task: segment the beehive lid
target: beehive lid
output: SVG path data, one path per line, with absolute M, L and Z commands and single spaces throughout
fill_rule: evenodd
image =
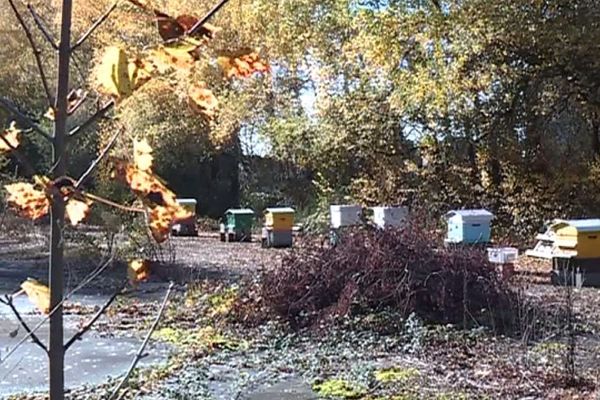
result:
M 336 212 L 344 210 L 348 211 L 359 210 L 362 208 L 360 205 L 352 204 L 350 205 L 330 205 L 330 211 L 334 212 L 335 211 Z
M 289 207 L 277 207 L 275 208 L 267 208 L 265 211 L 265 213 L 270 213 L 274 214 L 283 213 L 295 213 L 295 211 L 293 208 Z
M 492 213 L 484 209 L 473 209 L 471 210 L 452 210 L 446 214 L 446 218 L 449 219 L 458 216 L 465 220 L 474 219 L 489 219 L 491 220 L 494 216 Z
M 225 214 L 244 215 L 253 215 L 254 213 L 255 212 L 251 209 L 246 209 L 228 209 Z
M 581 219 L 577 220 L 557 220 L 553 226 L 553 229 L 557 229 L 563 226 L 572 226 L 579 232 L 600 232 L 600 219 Z
M 181 205 L 195 205 L 197 204 L 197 200 L 196 199 L 188 198 L 179 198 L 175 200 L 177 201 L 176 202 Z

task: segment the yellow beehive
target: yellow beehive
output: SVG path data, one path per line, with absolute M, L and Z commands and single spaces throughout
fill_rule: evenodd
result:
M 567 253 L 575 253 L 575 257 L 581 259 L 600 258 L 600 219 L 587 219 L 585 220 L 575 220 L 557 221 L 552 227 L 555 233 L 555 245 L 561 251 Z
M 267 208 L 265 211 L 265 226 L 270 229 L 283 231 L 286 230 L 292 230 L 294 222 L 294 218 L 295 210 L 289 207 L 283 207 L 279 208 Z

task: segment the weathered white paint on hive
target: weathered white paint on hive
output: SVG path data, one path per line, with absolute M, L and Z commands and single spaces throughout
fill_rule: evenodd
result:
M 377 207 L 372 207 L 373 213 L 373 221 L 375 225 L 381 228 L 392 227 L 401 227 L 405 222 L 407 218 L 408 214 L 408 207 L 391 207 L 379 206 Z
M 511 247 L 502 247 L 498 248 L 487 248 L 488 259 L 491 263 L 498 264 L 503 264 L 516 263 L 518 256 L 518 249 Z
M 331 205 L 330 208 L 331 225 L 333 228 L 337 228 L 356 225 L 360 223 L 362 211 L 362 207 L 358 205 Z

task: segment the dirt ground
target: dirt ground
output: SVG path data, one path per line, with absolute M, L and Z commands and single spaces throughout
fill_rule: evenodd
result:
M 596 389 L 600 360 L 600 292 L 593 287 L 573 291 L 576 314 L 575 381 L 567 381 L 568 335 L 558 333 L 533 341 L 494 335 L 482 328 L 464 332 L 452 326 L 426 326 L 415 317 L 405 321 L 395 314 L 351 316 L 335 325 L 296 333 L 277 321 L 250 328 L 234 322 L 228 316 L 240 284 L 244 279 L 257 277 L 264 268 L 277 268 L 281 258 L 288 250 L 262 249 L 259 243 L 221 243 L 216 233 L 205 233 L 196 238 L 174 238 L 169 253 L 175 261 L 171 266 L 155 266 L 150 282 L 140 285 L 118 300 L 92 332 L 98 337 L 124 336 L 141 338 L 151 322 L 169 279 L 179 282 L 165 317 L 154 336 L 155 340 L 173 346 L 168 362 L 144 369 L 135 376 L 125 398 L 158 399 L 312 399 L 316 398 L 395 399 L 597 399 L 600 392 Z M 28 275 L 45 280 L 45 239 L 42 234 L 26 239 L 0 238 L 0 288 L 9 293 Z M 564 298 L 564 291 L 549 284 L 548 265 L 521 259 L 514 282 L 526 295 L 559 307 Z M 79 250 L 69 257 L 70 286 L 75 286 L 99 261 Z M 106 295 L 126 275 L 124 263 L 116 263 L 86 289 Z M 74 399 L 101 399 L 114 384 L 113 379 L 105 384 L 71 390 L 68 395 Z M 98 306 L 71 304 L 71 312 L 84 321 Z M 40 395 L 14 398 L 44 398 Z

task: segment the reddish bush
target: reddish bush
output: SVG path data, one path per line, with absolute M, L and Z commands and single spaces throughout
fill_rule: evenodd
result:
M 413 312 L 426 321 L 472 325 L 487 325 L 502 332 L 515 326 L 513 307 L 517 307 L 516 297 L 503 281 L 498 278 L 494 268 L 487 260 L 483 249 L 468 247 L 439 247 L 427 232 L 413 226 L 405 229 L 387 229 L 383 231 L 362 228 L 352 229 L 341 233 L 339 245 L 332 247 L 324 247 L 318 244 L 308 244 L 299 248 L 284 259 L 281 266 L 266 273 L 260 281 L 260 295 L 267 309 L 286 319 L 297 326 L 305 326 L 332 316 L 342 316 L 352 312 L 368 312 L 391 308 L 407 316 Z

